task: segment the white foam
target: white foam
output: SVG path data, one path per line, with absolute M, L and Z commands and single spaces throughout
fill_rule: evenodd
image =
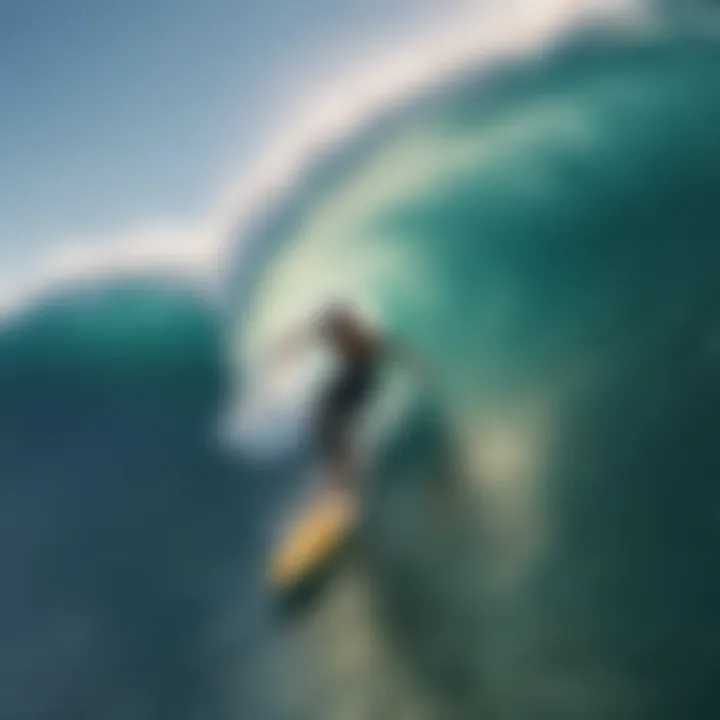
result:
M 228 242 L 239 237 L 260 208 L 278 201 L 293 187 L 303 169 L 381 111 L 414 93 L 468 68 L 490 66 L 502 59 L 541 52 L 566 32 L 585 24 L 641 18 L 648 3 L 643 0 L 526 0 L 495 2 L 468 2 L 464 11 L 442 25 L 396 45 L 396 50 L 369 63 L 364 61 L 357 73 L 343 67 L 336 81 L 307 94 L 305 105 L 291 114 L 285 126 L 292 130 L 268 142 L 269 152 L 258 166 L 238 174 L 239 180 L 222 189 L 214 202 L 203 215 L 188 225 L 171 221 L 161 221 L 123 230 L 110 237 L 57 239 L 55 249 L 15 278 L 6 280 L 0 291 L 0 319 L 42 296 L 48 289 L 95 277 L 115 276 L 139 270 L 156 270 L 166 273 L 198 277 L 210 283 L 216 282 Z

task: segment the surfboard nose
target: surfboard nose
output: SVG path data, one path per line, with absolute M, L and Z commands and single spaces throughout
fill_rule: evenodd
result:
M 325 489 L 312 502 L 309 507 L 301 511 L 298 520 L 292 525 L 288 534 L 282 538 L 279 549 L 271 562 L 267 578 L 274 593 L 287 594 L 310 582 L 338 556 L 347 544 L 355 528 L 358 515 L 358 503 L 352 495 Z

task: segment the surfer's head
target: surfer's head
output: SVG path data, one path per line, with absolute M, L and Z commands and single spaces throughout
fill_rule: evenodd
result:
M 320 319 L 320 325 L 324 333 L 332 337 L 344 337 L 350 334 L 356 333 L 363 328 L 363 324 L 359 315 L 353 308 L 346 304 L 342 303 L 334 303 L 323 310 Z

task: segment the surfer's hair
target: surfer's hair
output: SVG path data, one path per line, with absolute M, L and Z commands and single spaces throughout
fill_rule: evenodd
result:
M 361 322 L 360 315 L 349 303 L 336 301 L 324 309 L 320 316 L 320 325 L 330 331 L 355 326 Z

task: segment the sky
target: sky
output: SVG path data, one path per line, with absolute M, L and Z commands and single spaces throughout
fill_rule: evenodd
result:
M 294 98 L 320 80 L 334 62 L 345 62 L 395 35 L 410 31 L 442 12 L 441 3 L 412 0 L 188 0 L 127 0 L 99 3 L 94 0 L 3 0 L 0 7 L 0 228 L 2 260 L 38 253 L 67 236 L 105 234 L 127 225 L 162 216 L 189 217 L 201 211 L 222 182 L 266 141 L 270 129 L 279 127 Z
M 148 0 L 0 0 L 0 305 L 21 278 L 55 274 L 59 266 L 77 264 L 78 256 L 101 258 L 106 250 L 133 241 L 141 264 L 155 251 L 166 253 L 174 244 L 189 263 L 225 229 L 209 221 L 225 193 L 275 149 L 279 138 L 293 136 L 301 109 L 309 115 L 324 86 L 337 96 L 344 93 L 344 79 L 367 67 L 372 83 L 383 83 L 387 58 L 412 42 L 441 37 L 439 55 L 410 49 L 405 60 L 427 60 L 425 72 L 455 48 L 481 36 L 494 0 Z M 530 8 L 515 24 L 533 26 L 592 0 L 531 0 L 515 3 Z M 593 3 L 608 8 L 612 0 Z

